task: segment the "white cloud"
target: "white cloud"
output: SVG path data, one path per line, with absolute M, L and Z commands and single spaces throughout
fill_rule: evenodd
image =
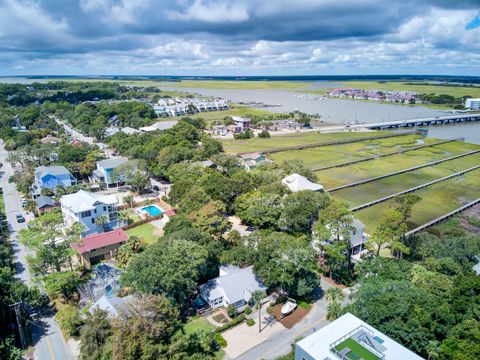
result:
M 182 12 L 178 11 L 167 11 L 166 13 L 169 18 L 176 20 L 188 21 L 192 20 L 210 23 L 236 23 L 245 21 L 249 19 L 249 14 L 245 5 L 237 1 L 233 2 L 227 1 L 209 1 L 205 2 L 202 0 L 196 0 Z

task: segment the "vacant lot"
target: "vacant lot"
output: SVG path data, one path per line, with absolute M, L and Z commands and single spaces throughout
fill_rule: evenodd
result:
M 480 197 L 480 171 L 477 170 L 456 178 L 439 183 L 418 191 L 414 193 L 418 195 L 423 199 L 413 209 L 409 227 L 411 229 L 423 224 L 440 216 Z M 367 232 L 372 232 L 380 214 L 384 212 L 390 203 L 386 202 L 356 212 L 356 216 L 365 223 Z
M 226 152 L 231 153 L 251 152 L 276 148 L 281 147 L 293 146 L 321 142 L 349 139 L 371 137 L 377 135 L 387 134 L 389 132 L 352 132 L 330 133 L 322 133 L 311 132 L 307 133 L 297 133 L 279 136 L 273 136 L 270 138 L 264 139 L 256 137 L 254 138 L 243 140 L 222 140 L 223 146 Z

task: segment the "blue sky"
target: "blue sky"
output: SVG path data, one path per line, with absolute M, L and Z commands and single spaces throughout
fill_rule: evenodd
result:
M 84 74 L 211 75 L 395 74 L 423 74 L 480 75 L 480 0 L 294 0 L 31 0 L 0 0 L 0 75 L 49 74 L 79 75 Z

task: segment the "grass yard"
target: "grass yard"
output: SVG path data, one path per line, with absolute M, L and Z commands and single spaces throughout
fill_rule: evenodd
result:
M 365 179 L 390 173 L 415 166 L 425 164 L 433 161 L 447 158 L 474 150 L 480 149 L 479 145 L 470 144 L 462 142 L 454 142 L 399 154 L 377 159 L 348 166 L 335 168 L 316 172 L 319 182 L 324 185 L 327 189 Z M 429 139 L 426 143 L 438 141 Z M 449 162 L 444 163 L 449 165 Z M 462 158 L 467 159 L 468 157 Z
M 419 145 L 417 141 L 423 137 L 416 135 L 408 135 L 399 137 L 371 140 L 347 144 L 324 147 L 309 148 L 301 150 L 292 150 L 266 155 L 271 159 L 275 161 L 281 161 L 297 159 L 302 159 L 308 167 L 315 167 L 331 165 L 364 158 L 372 156 L 391 152 L 405 148 L 410 148 Z M 435 142 L 428 139 L 427 142 Z
M 459 177 L 454 178 L 431 186 L 418 191 L 414 193 L 418 195 L 423 199 L 419 203 L 414 206 L 409 224 L 409 228 L 411 229 L 434 219 L 480 197 L 480 170 L 476 170 Z M 389 205 L 389 201 L 359 211 L 354 214 L 365 223 L 367 232 L 370 233 L 375 230 L 375 225 L 378 220 L 379 215 L 383 213 Z
M 379 360 L 379 357 L 378 357 L 367 349 L 350 337 L 335 347 L 336 350 L 339 351 L 343 350 L 345 348 L 349 348 L 351 351 L 351 353 L 347 354 L 347 358 L 354 360 L 360 359 L 369 360 Z
M 3 195 L 0 195 L 0 213 L 4 213 L 5 211 L 5 207 L 4 202 Z
M 200 329 L 205 331 L 209 333 L 215 329 L 215 326 L 213 325 L 204 318 L 193 318 L 185 324 L 184 329 L 186 334 L 190 334 Z
M 157 230 L 157 229 L 154 225 L 150 224 L 147 223 L 128 230 L 125 232 L 130 236 L 138 236 L 141 240 L 144 245 L 149 245 L 155 242 L 159 239 L 159 236 L 155 234 Z
M 256 137 L 254 138 L 243 140 L 235 140 L 231 139 L 222 141 L 224 149 L 227 153 L 232 153 L 251 152 L 276 148 L 281 147 L 293 146 L 313 143 L 347 139 L 371 137 L 377 135 L 386 134 L 389 132 L 351 132 L 329 133 L 323 133 L 310 132 L 306 133 L 296 133 L 268 138 L 264 139 Z

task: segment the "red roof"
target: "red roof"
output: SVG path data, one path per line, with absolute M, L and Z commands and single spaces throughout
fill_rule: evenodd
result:
M 93 251 L 100 248 L 120 243 L 125 241 L 128 239 L 128 235 L 121 229 L 117 229 L 112 231 L 99 234 L 95 234 L 88 236 L 80 241 L 80 243 L 71 243 L 70 246 L 75 250 L 82 254 Z
M 176 214 L 175 210 L 171 209 L 172 210 L 167 210 L 163 213 L 167 216 L 175 216 Z

